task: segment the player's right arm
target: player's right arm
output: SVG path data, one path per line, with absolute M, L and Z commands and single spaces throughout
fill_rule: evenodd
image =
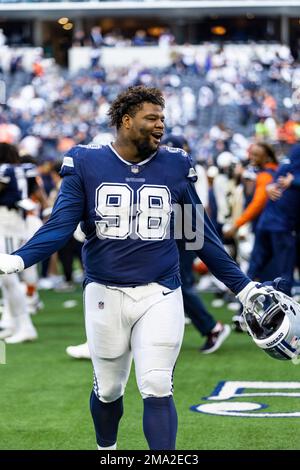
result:
M 40 228 L 30 240 L 22 247 L 11 255 L 0 255 L 0 273 L 6 273 L 19 272 L 28 267 L 35 264 L 40 261 L 47 258 L 53 253 L 62 248 L 72 235 L 78 224 L 83 218 L 85 196 L 80 177 L 75 173 L 67 174 L 63 180 L 62 185 L 53 209 L 51 216 L 44 226 Z

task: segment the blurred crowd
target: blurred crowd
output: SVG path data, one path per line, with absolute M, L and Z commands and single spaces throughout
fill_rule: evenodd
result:
M 141 29 L 137 30 L 131 38 L 125 38 L 121 31 L 117 29 L 111 31 L 105 34 L 103 34 L 100 26 L 94 26 L 87 36 L 83 30 L 75 31 L 73 39 L 73 46 L 78 47 L 91 46 L 95 48 L 104 47 L 136 46 L 157 45 L 160 47 L 166 47 L 175 44 L 175 38 L 168 28 L 163 28 L 154 36 L 148 34 L 145 30 Z
M 152 84 L 163 89 L 166 97 L 166 120 L 167 132 L 182 133 L 187 137 L 195 160 L 207 161 L 222 151 L 229 150 L 240 158 L 246 158 L 246 150 L 250 139 L 264 139 L 276 145 L 296 143 L 300 135 L 299 114 L 300 92 L 300 67 L 293 60 L 286 46 L 279 46 L 269 54 L 260 55 L 234 54 L 220 48 L 207 45 L 201 54 L 195 55 L 188 46 L 180 53 L 173 52 L 171 65 L 165 68 L 149 69 L 136 62 L 130 68 L 102 67 L 100 57 L 91 60 L 91 66 L 72 75 L 58 67 L 52 59 L 43 59 L 41 49 L 24 57 L 3 46 L 0 56 L 0 78 L 6 85 L 6 100 L 0 109 L 0 140 L 17 144 L 37 159 L 60 158 L 67 147 L 79 143 L 97 142 L 104 138 L 103 134 L 111 133 L 108 124 L 107 111 L 110 103 L 122 88 L 137 84 Z

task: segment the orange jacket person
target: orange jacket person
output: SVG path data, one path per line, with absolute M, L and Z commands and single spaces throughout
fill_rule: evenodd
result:
M 249 154 L 251 165 L 257 168 L 258 172 L 257 173 L 256 184 L 252 200 L 247 206 L 243 212 L 234 223 L 232 227 L 224 233 L 224 238 L 230 238 L 234 237 L 239 228 L 245 224 L 256 220 L 264 209 L 268 199 L 266 188 L 273 180 L 273 176 L 278 166 L 275 153 L 272 147 L 266 143 L 262 142 L 260 143 L 256 143 L 250 147 Z

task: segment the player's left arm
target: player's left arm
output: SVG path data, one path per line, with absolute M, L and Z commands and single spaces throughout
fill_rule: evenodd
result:
M 243 273 L 235 262 L 228 254 L 224 248 L 222 243 L 203 207 L 201 202 L 192 183 L 189 183 L 184 194 L 183 199 L 184 209 L 189 211 L 191 206 L 193 207 L 193 231 L 200 231 L 198 237 L 204 241 L 201 249 L 193 249 L 209 268 L 211 272 L 235 294 L 244 307 L 247 305 L 249 306 L 258 295 L 266 293 L 266 288 L 261 284 L 254 282 Z M 274 288 L 279 289 L 274 284 L 275 281 L 271 283 Z
M 192 217 L 189 215 L 185 217 L 185 221 L 192 219 L 192 228 L 191 233 L 195 233 L 198 240 L 202 241 L 202 245 L 200 249 L 197 248 L 197 241 L 194 250 L 207 266 L 213 274 L 237 295 L 250 283 L 255 284 L 243 273 L 235 262 L 228 254 L 224 248 L 222 243 L 203 207 L 194 187 L 193 183 L 189 183 L 187 186 L 183 196 L 183 202 L 184 212 L 192 210 Z
M 186 184 L 182 196 L 182 202 L 184 213 L 184 224 L 188 221 L 192 226 L 190 229 L 190 234 L 195 233 L 196 245 L 200 241 L 200 247 L 198 248 L 191 243 L 189 248 L 195 251 L 208 267 L 212 273 L 230 289 L 237 297 L 244 307 L 253 305 L 253 299 L 256 299 L 258 295 L 267 294 L 266 285 L 251 281 L 240 269 L 233 259 L 227 253 L 214 227 L 206 213 L 194 187 L 196 177 L 190 167 L 191 165 L 188 158 L 185 161 L 185 168 Z M 279 285 L 281 281 L 278 279 L 270 283 L 275 290 L 282 290 Z M 186 210 L 188 213 L 186 218 Z M 188 247 L 186 239 L 186 247 Z M 186 233 L 184 228 L 184 235 Z

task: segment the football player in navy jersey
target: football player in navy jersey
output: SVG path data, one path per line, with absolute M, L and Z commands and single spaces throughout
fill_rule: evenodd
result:
M 123 396 L 133 357 L 138 387 L 144 402 L 143 425 L 144 433 L 150 449 L 174 449 L 177 430 L 177 415 L 173 399 L 173 371 L 182 341 L 184 326 L 184 315 L 179 272 L 178 254 L 175 237 L 180 238 L 174 212 L 177 208 L 178 220 L 185 219 L 183 231 L 187 240 L 186 249 L 192 248 L 207 265 L 213 274 L 225 283 L 238 297 L 242 303 L 249 302 L 254 294 L 261 292 L 261 288 L 244 275 L 225 251 L 211 223 L 203 211 L 201 203 L 194 188 L 195 174 L 188 155 L 182 150 L 158 147 L 164 132 L 164 100 L 160 90 L 141 86 L 129 88 L 119 95 L 112 104 L 109 113 L 111 123 L 118 130 L 113 144 L 96 147 L 90 146 L 77 146 L 71 149 L 64 158 L 61 172 L 63 180 L 58 197 L 49 220 L 24 246 L 10 255 L 0 255 L 0 271 L 7 273 L 17 272 L 47 257 L 65 244 L 81 220 L 86 237 L 83 248 L 83 259 L 85 270 L 84 299 L 86 330 L 94 371 L 94 385 L 90 400 L 90 406 L 95 428 L 98 449 L 116 449 L 118 425 L 123 413 Z M 196 234 L 193 241 L 190 233 Z
M 23 193 L 27 191 L 27 184 L 25 174 L 19 163 L 19 158 L 17 150 L 14 146 L 6 143 L 0 143 L 0 248 L 1 252 L 9 253 L 21 246 L 24 241 L 26 229 L 22 210 L 20 210 L 20 206 L 21 200 L 25 197 Z M 1 280 L 4 306 L 3 314 L 1 318 L 0 335 L 0 339 L 5 339 L 6 342 L 12 344 L 35 340 L 37 336 L 36 330 L 32 323 L 28 310 L 26 302 L 26 296 L 19 278 L 15 273 L 13 276 L 1 276 Z

